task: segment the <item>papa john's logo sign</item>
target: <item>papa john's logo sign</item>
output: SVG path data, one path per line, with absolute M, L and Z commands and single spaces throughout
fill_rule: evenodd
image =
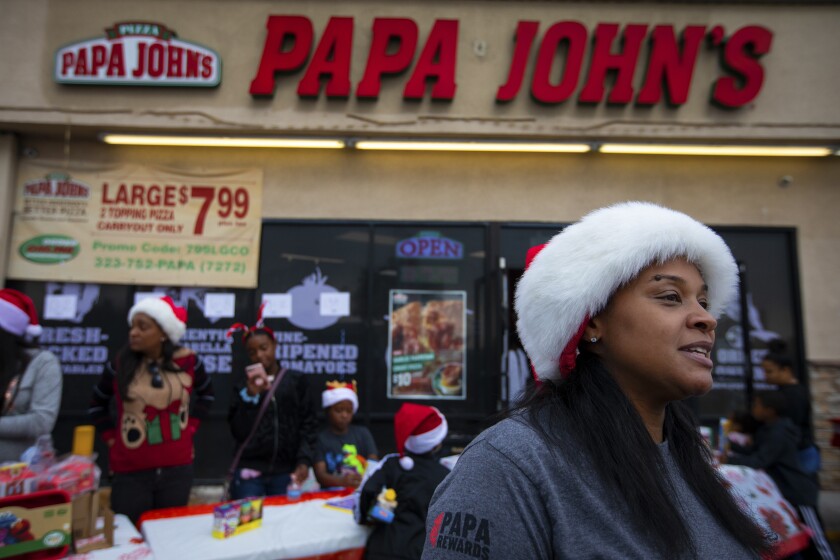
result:
M 122 22 L 105 29 L 105 37 L 82 41 L 62 47 L 55 53 L 55 82 L 66 84 L 143 86 L 173 86 L 216 87 L 221 81 L 221 58 L 216 52 L 199 44 L 178 39 L 175 31 L 159 23 L 143 22 Z

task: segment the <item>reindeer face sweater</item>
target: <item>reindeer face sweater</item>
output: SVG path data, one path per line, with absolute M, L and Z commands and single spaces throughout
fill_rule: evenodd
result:
M 193 436 L 213 399 L 212 385 L 198 357 L 192 352 L 179 352 L 173 360 L 181 371 L 159 371 L 163 386 L 155 387 L 152 382 L 152 376 L 144 366 L 138 370 L 128 390 L 128 397 L 125 401 L 119 396 L 114 369 L 108 367 L 94 390 L 90 411 L 103 439 L 114 442 L 110 449 L 110 469 L 118 473 L 189 464 L 193 461 Z M 115 424 L 108 411 L 108 406 L 112 398 L 116 399 L 117 420 Z

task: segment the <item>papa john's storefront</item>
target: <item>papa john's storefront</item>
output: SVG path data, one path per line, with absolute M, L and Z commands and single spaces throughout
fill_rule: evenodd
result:
M 840 120 L 834 93 L 840 85 L 832 56 L 840 47 L 835 27 L 840 7 L 830 4 L 776 3 L 770 11 L 746 4 L 468 1 L 402 4 L 368 1 L 329 3 L 183 1 L 124 4 L 87 0 L 70 3 L 7 1 L 0 64 L 5 78 L 0 97 L 0 226 L 10 233 L 0 249 L 2 281 L 32 295 L 43 315 L 43 343 L 61 358 L 66 386 L 56 441 L 66 444 L 75 425 L 84 421 L 90 390 L 105 361 L 126 341 L 125 314 L 137 297 L 167 292 L 190 311 L 186 343 L 202 354 L 217 390 L 216 410 L 196 449 L 198 478 L 221 479 L 233 448 L 225 418 L 231 387 L 242 373 L 242 357 L 223 333 L 235 321 L 252 322 L 264 301 L 267 323 L 278 332 L 281 362 L 311 374 L 316 388 L 333 379 L 356 379 L 360 388 L 360 415 L 382 446 L 391 445 L 391 417 L 404 400 L 434 403 L 451 418 L 453 446 L 468 442 L 527 382 L 527 367 L 513 326 L 511 293 L 524 265 L 524 252 L 594 208 L 624 200 L 650 200 L 688 213 L 720 231 L 743 266 L 744 289 L 722 318 L 715 352 L 716 389 L 694 405 L 707 422 L 744 406 L 763 378 L 757 364 L 769 341 L 782 338 L 796 356 L 815 396 L 833 392 L 840 381 L 840 353 L 833 328 L 840 306 L 834 280 L 840 272 L 838 196 Z M 834 405 L 820 397 L 814 401 L 819 440 L 824 444 L 824 484 L 840 486 L 840 455 L 827 448 Z

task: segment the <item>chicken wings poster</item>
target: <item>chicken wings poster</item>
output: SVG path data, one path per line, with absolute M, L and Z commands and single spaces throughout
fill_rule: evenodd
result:
M 435 399 L 462 400 L 466 398 L 466 359 L 465 354 L 466 330 L 466 291 L 452 291 L 390 290 L 389 297 L 388 393 L 388 398 Z

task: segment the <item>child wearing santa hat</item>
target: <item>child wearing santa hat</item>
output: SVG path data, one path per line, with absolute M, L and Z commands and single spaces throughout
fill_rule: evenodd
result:
M 201 422 L 207 415 L 214 398 L 213 387 L 200 359 L 194 351 L 179 344 L 186 331 L 187 310 L 176 305 L 169 296 L 144 298 L 136 303 L 128 312 L 129 342 L 106 367 L 93 392 L 89 413 L 101 437 L 109 447 L 109 467 L 113 474 L 111 500 L 112 509 L 129 517 L 135 524 L 146 510 L 187 505 L 193 480 L 194 436 Z M 116 420 L 109 414 L 112 399 L 116 400 Z
M 36 442 L 38 436 L 50 434 L 55 424 L 60 406 L 62 391 L 62 373 L 58 359 L 50 352 L 40 349 L 33 339 L 42 333 L 33 301 L 25 294 L 13 288 L 0 289 L 0 392 L 0 462 L 19 461 L 22 453 Z
M 322 393 L 322 406 L 326 413 L 327 425 L 319 434 L 315 455 L 314 471 L 317 479 L 322 488 L 333 487 L 357 487 L 361 481 L 368 459 L 378 459 L 378 452 L 372 435 L 366 426 L 352 424 L 352 419 L 358 408 L 357 386 L 355 380 L 351 383 L 332 381 L 326 383 L 326 388 Z
M 369 560 L 380 560 L 419 559 L 422 553 L 425 536 L 425 522 L 430 501 L 436 488 L 450 472 L 440 463 L 437 455 L 448 432 L 448 427 L 445 417 L 437 408 L 405 402 L 394 417 L 394 426 L 397 454 L 386 456 L 367 477 L 360 489 L 355 515 L 358 523 L 373 523 L 374 527 L 367 541 L 365 558 Z M 397 503 L 392 521 L 388 523 L 373 521 L 367 516 L 383 489 L 394 489 Z
M 771 548 L 761 528 L 735 502 L 714 468 L 691 411 L 681 400 L 707 393 L 711 388 L 716 318 L 737 293 L 738 267 L 728 247 L 715 232 L 685 214 L 650 203 L 626 202 L 594 211 L 553 237 L 546 245 L 533 251 L 515 293 L 517 330 L 539 382 L 510 416 L 481 433 L 462 453 L 451 474 L 436 491 L 428 513 L 424 560 L 466 557 L 497 558 L 759 558 Z

